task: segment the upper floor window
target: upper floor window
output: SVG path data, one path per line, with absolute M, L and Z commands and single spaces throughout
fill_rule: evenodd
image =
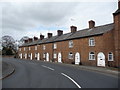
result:
M 31 50 L 30 46 L 29 49 L 30 50 Z
M 113 61 L 113 53 L 111 51 L 108 55 L 108 61 Z
M 35 50 L 37 50 L 37 46 L 35 46 Z
M 95 46 L 95 39 L 94 38 L 90 38 L 89 41 L 89 46 Z
M 73 53 L 71 51 L 68 55 L 69 60 L 70 59 L 73 59 Z
M 73 40 L 69 41 L 69 48 L 72 48 L 73 46 L 73 41 L 71 41 Z
M 89 55 L 89 60 L 95 60 L 95 53 L 94 52 L 90 52 Z
M 53 48 L 56 49 L 57 48 L 57 44 L 55 43 L 54 42 Z
M 45 44 L 44 46 L 43 44 L 43 50 L 47 49 L 46 48 Z
M 54 55 L 54 59 L 57 58 L 57 54 L 55 52 Z
M 21 51 L 21 48 L 19 48 L 19 51 Z
M 24 52 L 26 50 L 25 46 L 24 48 Z

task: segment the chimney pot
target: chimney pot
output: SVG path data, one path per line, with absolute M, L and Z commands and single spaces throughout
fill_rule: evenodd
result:
M 31 38 L 29 38 L 29 43 L 33 41 L 33 39 Z
M 89 29 L 96 27 L 95 26 L 95 21 L 91 20 L 89 22 Z
M 51 38 L 52 37 L 52 33 L 48 33 L 48 38 Z
M 44 35 L 40 35 L 40 40 L 44 39 Z
M 63 32 L 62 30 L 58 30 L 57 32 L 59 37 L 60 36 L 64 33 Z
M 24 43 L 28 43 L 28 40 L 24 40 Z
M 34 36 L 34 41 L 39 40 L 37 39 L 39 38 Z
M 77 27 L 76 26 L 72 26 L 70 27 L 71 29 L 71 33 L 75 33 L 77 31 Z

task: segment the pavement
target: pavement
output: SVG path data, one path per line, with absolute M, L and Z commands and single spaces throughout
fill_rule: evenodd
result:
M 108 67 L 104 67 L 90 66 L 79 65 L 69 64 L 64 64 L 70 66 L 71 66 L 84 70 L 94 71 L 98 72 L 103 73 L 114 75 L 119 75 L 120 74 L 120 70 L 119 72 L 118 68 Z M 59 63 L 58 62 L 58 64 L 59 64 Z
M 3 79 L 9 76 L 13 73 L 14 73 L 15 69 L 15 68 L 11 63 L 3 62 L 2 60 L 2 78 L 0 78 L 1 79 Z

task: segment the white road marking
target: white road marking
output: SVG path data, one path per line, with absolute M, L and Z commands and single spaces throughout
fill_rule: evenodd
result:
M 79 88 L 81 88 L 81 87 L 77 82 L 67 75 L 63 73 L 61 73 L 61 74 L 69 79 Z
M 47 68 L 51 70 L 55 70 L 54 69 L 44 65 L 40 65 L 43 67 Z

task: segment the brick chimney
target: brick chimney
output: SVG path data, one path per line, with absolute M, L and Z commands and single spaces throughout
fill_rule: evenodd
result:
M 34 41 L 39 40 L 37 39 L 39 38 L 34 36 Z
M 95 21 L 91 20 L 89 22 L 89 29 L 96 27 L 95 26 Z
M 24 43 L 28 43 L 28 40 L 24 40 Z
M 34 39 L 30 38 L 28 39 L 29 43 L 33 41 L 33 40 Z
M 51 38 L 52 37 L 52 33 L 48 33 L 48 38 Z
M 63 32 L 62 30 L 57 30 L 58 36 L 60 36 L 64 33 Z
M 77 31 L 77 27 L 76 26 L 72 26 L 70 27 L 71 29 L 71 33 L 75 33 Z
M 44 35 L 40 35 L 40 40 L 44 39 Z

